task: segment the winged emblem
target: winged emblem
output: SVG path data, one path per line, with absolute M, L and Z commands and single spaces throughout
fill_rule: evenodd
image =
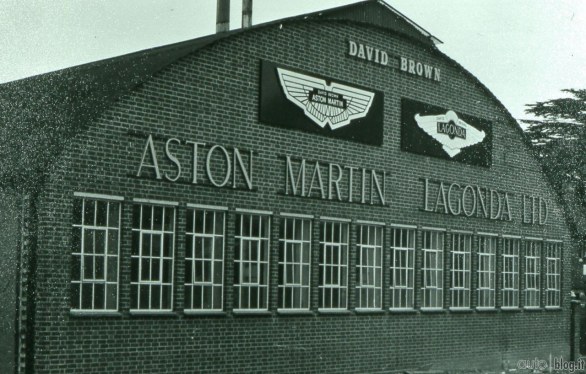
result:
M 414 118 L 420 128 L 424 130 L 429 135 L 441 144 L 444 151 L 452 158 L 461 152 L 462 149 L 476 144 L 482 142 L 486 136 L 485 132 L 477 129 L 459 118 L 455 112 L 450 110 L 446 114 L 423 116 L 416 114 Z
M 346 126 L 353 120 L 366 117 L 374 99 L 374 93 L 334 82 L 329 85 L 325 80 L 280 68 L 277 68 L 279 79 L 286 97 L 293 103 L 304 110 L 304 114 L 322 128 L 329 124 L 330 128 L 334 130 Z

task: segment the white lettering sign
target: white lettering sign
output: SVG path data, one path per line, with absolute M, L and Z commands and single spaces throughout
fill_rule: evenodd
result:
M 381 205 L 386 205 L 385 189 L 386 181 L 386 175 L 385 171 L 345 166 L 334 163 L 309 162 L 302 158 L 295 161 L 291 156 L 286 156 L 286 179 L 285 194 L 303 197 L 311 197 L 323 199 L 350 202 L 358 201 L 362 204 Z M 360 170 L 361 177 L 359 190 L 354 188 L 354 174 L 355 170 Z
M 423 211 L 456 216 L 475 217 L 493 220 L 512 221 L 517 217 L 522 217 L 522 223 L 545 225 L 548 219 L 548 202 L 543 197 L 520 195 L 521 200 L 518 205 L 514 205 L 515 200 L 511 198 L 512 193 L 474 185 L 464 185 L 456 183 L 447 183 L 440 181 L 435 181 L 425 178 L 423 182 L 424 194 Z
M 157 149 L 151 133 L 147 138 L 138 169 L 135 177 L 149 177 L 148 170 L 152 170 L 150 175 L 159 180 L 164 178 L 171 182 L 179 182 L 184 175 L 183 163 L 185 159 L 191 159 L 191 175 L 187 183 L 200 184 L 199 170 L 205 170 L 204 182 L 216 187 L 225 187 L 253 189 L 253 151 L 249 151 L 247 157 L 236 147 L 229 149 L 221 145 L 215 144 L 208 147 L 206 143 L 190 141 L 182 141 L 176 138 L 171 138 L 166 141 L 164 147 L 164 152 Z M 165 164 L 159 164 L 159 155 L 161 151 L 169 162 Z M 206 160 L 204 165 L 199 164 L 201 160 Z
M 348 45 L 348 55 L 354 57 L 372 62 L 384 66 L 388 65 L 389 58 L 387 52 L 376 48 L 349 40 Z
M 369 45 L 357 42 L 353 40 L 348 40 L 348 56 L 374 63 L 383 66 L 389 66 L 389 54 L 385 51 L 381 49 L 373 47 Z M 409 74 L 417 76 L 438 82 L 441 81 L 441 69 L 415 60 L 404 57 L 399 57 L 399 70 Z
M 415 60 L 404 57 L 400 57 L 400 70 L 409 74 L 416 75 L 428 79 L 436 81 L 441 81 L 441 71 L 440 69 L 423 63 Z

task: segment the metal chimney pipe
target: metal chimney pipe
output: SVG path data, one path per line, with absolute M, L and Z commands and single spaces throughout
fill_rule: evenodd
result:
M 242 28 L 247 28 L 252 26 L 252 6 L 253 0 L 242 0 Z
M 230 15 L 230 0 L 217 0 L 217 8 L 216 29 L 216 33 L 219 33 L 229 31 L 230 25 L 229 27 Z

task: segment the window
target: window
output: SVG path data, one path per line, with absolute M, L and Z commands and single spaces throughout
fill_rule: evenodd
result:
M 323 221 L 321 225 L 320 236 L 319 275 L 319 308 L 325 310 L 341 310 L 347 308 L 347 294 L 348 242 L 348 223 L 335 221 Z
M 131 269 L 131 310 L 138 311 L 172 311 L 173 292 L 175 211 L 173 206 L 142 204 L 135 204 L 133 210 Z
M 479 236 L 478 259 L 478 302 L 477 306 L 480 308 L 495 308 L 495 283 L 496 255 L 497 237 L 493 236 Z
M 422 249 L 423 255 L 423 285 L 422 289 L 423 295 L 423 299 L 422 308 L 443 308 L 443 259 L 444 233 L 437 231 L 423 231 L 423 245 Z
M 546 283 L 546 292 L 545 294 L 546 298 L 545 307 L 560 307 L 561 271 L 561 243 L 557 242 L 546 242 L 545 247 Z
M 533 241 L 526 241 L 525 271 L 525 308 L 535 308 L 540 306 L 540 286 L 541 248 L 541 242 Z
M 279 291 L 278 296 L 280 309 L 301 310 L 309 310 L 310 304 L 310 281 L 311 247 L 311 223 L 310 219 L 306 218 L 284 217 L 281 221 L 279 245 Z
M 221 311 L 223 307 L 223 272 L 225 225 L 225 211 L 205 207 L 191 207 L 187 209 L 186 224 L 185 286 L 185 309 L 193 311 Z
M 77 193 L 74 202 L 74 216 L 72 242 L 72 285 L 71 306 L 72 310 L 95 311 L 118 311 L 119 246 L 120 238 L 120 201 L 109 201 L 104 199 L 114 200 L 114 197 L 95 198 Z
M 515 238 L 504 238 L 503 243 L 503 251 L 502 256 L 503 260 L 502 281 L 503 279 L 502 298 L 502 308 L 517 308 L 519 305 L 519 264 L 520 240 Z
M 382 309 L 382 251 L 383 227 L 376 225 L 367 225 L 366 224 L 358 226 L 357 252 L 356 273 L 356 309 Z
M 471 269 L 470 261 L 472 241 L 472 235 L 459 233 L 452 233 L 451 272 L 451 306 L 454 308 L 470 308 L 470 287 Z
M 270 217 L 266 214 L 242 213 L 236 215 L 235 229 L 234 272 L 234 310 L 268 310 L 269 264 L 270 230 Z
M 391 252 L 391 308 L 396 309 L 410 309 L 414 307 L 414 273 L 415 243 L 416 233 L 415 229 L 409 228 L 393 228 L 392 233 Z

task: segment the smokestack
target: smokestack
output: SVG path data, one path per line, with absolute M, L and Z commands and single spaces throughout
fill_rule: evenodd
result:
M 230 9 L 230 0 L 217 0 L 217 10 L 216 29 L 216 33 L 219 33 L 229 31 Z
M 252 6 L 253 0 L 242 0 L 242 28 L 246 28 L 251 27 L 252 23 Z

